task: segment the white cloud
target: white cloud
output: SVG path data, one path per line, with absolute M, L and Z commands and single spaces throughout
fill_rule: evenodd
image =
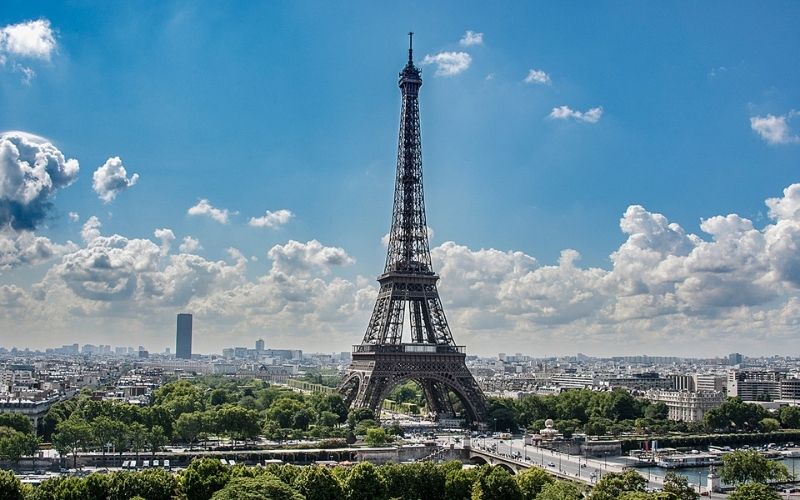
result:
M 255 227 L 277 228 L 288 223 L 290 219 L 295 215 L 292 212 L 286 209 L 281 209 L 274 212 L 267 210 L 264 216 L 250 218 L 248 225 Z
M 159 239 L 161 243 L 160 247 L 162 255 L 168 254 L 172 244 L 176 238 L 173 231 L 167 228 L 155 229 L 154 234 L 155 238 Z
M 426 55 L 422 61 L 422 65 L 437 64 L 436 76 L 453 76 L 459 74 L 468 69 L 471 63 L 471 56 L 465 52 L 451 52 L 447 51 L 432 55 Z
M 49 60 L 57 46 L 53 30 L 51 28 L 49 20 L 41 19 L 34 21 L 29 21 L 5 26 L 0 29 L 0 54 L 6 54 L 12 56 L 25 58 Z
M 759 116 L 751 117 L 750 121 L 752 130 L 756 132 L 763 140 L 772 145 L 796 143 L 800 143 L 800 136 L 792 130 L 788 122 L 792 117 L 797 116 L 800 112 L 792 110 L 788 114 L 775 116 L 771 114 L 764 116 Z
M 102 226 L 102 224 L 96 216 L 92 216 L 83 224 L 81 232 L 81 236 L 84 242 L 90 243 L 101 235 L 100 229 Z
M 76 250 L 77 246 L 70 241 L 63 245 L 55 244 L 46 237 L 38 236 L 30 231 L 16 231 L 7 227 L 0 230 L 0 270 L 7 270 L 26 265 L 36 265 L 68 252 Z
M 594 124 L 599 121 L 603 112 L 603 107 L 594 107 L 584 112 L 573 110 L 567 106 L 563 105 L 558 107 L 553 108 L 551 112 L 548 116 L 552 119 L 560 119 L 562 120 L 573 119 L 577 121 Z
M 135 173 L 128 179 L 127 172 L 119 157 L 111 157 L 93 173 L 93 189 L 104 203 L 110 203 L 121 192 L 135 185 L 139 178 L 139 174 Z
M 692 234 L 665 216 L 631 204 L 618 221 L 625 241 L 610 255 L 608 269 L 581 265 L 578 251 L 565 248 L 556 263 L 544 264 L 525 252 L 470 248 L 450 241 L 432 249 L 433 265 L 441 279 L 438 284 L 445 310 L 457 342 L 467 344 L 471 352 L 528 351 L 534 338 L 542 355 L 581 350 L 598 353 L 654 350 L 668 342 L 664 350 L 688 346 L 682 354 L 717 353 L 720 345 L 739 350 L 744 344 L 768 351 L 794 346 L 800 313 L 800 183 L 786 187 L 781 196 L 766 200 L 770 219 L 762 228 L 736 214 L 709 216 L 700 222 L 701 235 Z M 0 232 L 0 262 L 6 269 L 63 255 L 41 282 L 26 290 L 18 285 L 0 285 L 0 330 L 21 336 L 30 331 L 63 331 L 72 335 L 78 325 L 95 324 L 96 332 L 105 332 L 117 323 L 120 338 L 133 332 L 158 332 L 173 321 L 175 308 L 193 311 L 219 346 L 250 339 L 255 332 L 271 331 L 288 346 L 332 351 L 359 340 L 378 291 L 371 278 L 345 279 L 336 275 L 340 269 L 355 262 L 344 248 L 324 246 L 318 241 L 289 241 L 268 250 L 271 267 L 260 274 L 247 269 L 248 260 L 238 249 L 228 248 L 226 261 L 210 261 L 185 248 L 173 255 L 174 233 L 164 228 L 154 231 L 154 241 L 101 235 L 99 220 L 91 217 L 85 226 L 85 248 L 52 249 L 53 244 L 30 233 L 10 232 L 5 242 Z M 29 310 L 24 319 L 8 311 Z
M 76 180 L 79 172 L 79 162 L 74 159 L 66 159 L 62 152 L 46 139 L 29 133 L 14 131 L 0 133 L 0 227 L 8 225 L 17 230 L 32 230 L 47 218 L 52 207 L 51 200 L 58 189 L 68 186 Z
M 534 69 L 530 69 L 527 75 L 524 80 L 525 83 L 532 84 L 542 84 L 546 85 L 551 83 L 551 78 L 545 71 L 541 70 Z
M 80 215 L 76 212 L 71 211 L 68 213 L 68 217 L 70 221 L 71 222 L 76 222 L 80 220 Z
M 12 71 L 22 73 L 22 83 L 30 84 L 35 75 L 34 69 L 18 61 L 37 60 L 44 60 L 49 61 L 57 46 L 55 36 L 48 20 L 43 19 L 34 21 L 29 21 L 5 26 L 0 29 L 0 66 L 5 66 L 9 61 Z
M 483 33 L 469 30 L 468 29 L 458 43 L 463 46 L 482 45 L 483 43 Z
M 355 262 L 341 247 L 326 247 L 316 240 L 311 240 L 306 243 L 291 240 L 284 245 L 275 245 L 268 251 L 267 255 L 273 262 L 273 269 L 290 275 L 307 272 L 313 269 L 317 269 L 327 274 L 331 267 L 349 265 Z
M 185 253 L 192 253 L 202 249 L 199 240 L 194 238 L 190 236 L 185 236 L 179 248 L 180 252 Z
M 226 209 L 220 209 L 211 205 L 208 199 L 201 199 L 197 204 L 189 208 L 187 213 L 190 215 L 199 215 L 208 217 L 222 224 L 228 224 L 230 214 L 236 215 L 239 212 L 230 212 Z

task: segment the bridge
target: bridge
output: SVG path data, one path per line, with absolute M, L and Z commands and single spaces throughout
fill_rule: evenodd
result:
M 495 452 L 480 448 L 470 448 L 464 450 L 470 462 L 475 465 L 489 465 L 498 466 L 503 468 L 512 474 L 514 474 L 533 467 L 539 467 L 539 464 L 534 463 L 530 460 L 525 460 L 524 457 L 515 457 L 511 455 Z M 541 466 L 547 473 L 557 478 L 591 485 L 595 483 L 589 472 L 579 473 L 580 465 L 577 472 L 572 473 L 567 470 Z

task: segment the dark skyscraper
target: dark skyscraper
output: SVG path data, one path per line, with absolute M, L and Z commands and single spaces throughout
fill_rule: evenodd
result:
M 190 314 L 181 313 L 177 315 L 177 326 L 176 349 L 176 357 L 183 359 L 191 359 L 192 349 L 192 315 Z

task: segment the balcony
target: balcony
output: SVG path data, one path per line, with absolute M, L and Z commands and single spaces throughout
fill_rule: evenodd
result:
M 352 353 L 409 353 L 420 354 L 443 353 L 463 354 L 467 351 L 465 346 L 455 346 L 447 344 L 402 343 L 404 344 L 377 345 L 373 344 L 365 344 L 353 345 Z

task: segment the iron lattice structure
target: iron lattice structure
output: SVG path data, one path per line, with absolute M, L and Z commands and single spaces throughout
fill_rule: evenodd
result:
M 454 415 L 454 408 L 451 393 L 460 401 L 468 419 L 475 423 L 486 421 L 485 397 L 466 366 L 464 346 L 456 346 L 449 328 L 436 285 L 439 278 L 432 269 L 424 202 L 419 109 L 419 92 L 422 82 L 420 70 L 414 65 L 410 33 L 409 60 L 399 75 L 402 102 L 392 221 L 384 273 L 378 278 L 380 291 L 362 343 L 353 347 L 353 360 L 339 389 L 350 406 L 371 408 L 377 413 L 389 392 L 397 385 L 408 380 L 418 381 L 424 392 L 429 408 L 439 416 Z M 404 323 L 409 325 L 410 342 L 403 342 Z

